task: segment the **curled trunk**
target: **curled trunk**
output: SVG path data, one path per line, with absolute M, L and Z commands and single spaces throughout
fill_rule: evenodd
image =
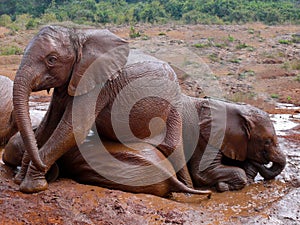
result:
M 262 177 L 264 177 L 264 179 L 269 180 L 274 178 L 281 173 L 284 168 L 286 164 L 286 160 L 284 156 L 282 159 L 277 162 L 272 162 L 272 166 L 269 168 L 264 165 L 262 165 L 256 162 L 252 162 L 258 170 Z
M 29 79 L 23 78 L 31 76 L 21 76 L 17 75 L 14 82 L 13 97 L 13 102 L 15 113 L 15 118 L 25 146 L 25 148 L 35 166 L 43 172 L 46 168 L 46 167 L 40 158 L 37 145 L 35 135 L 32 126 L 30 118 L 29 109 L 29 97 L 32 90 L 31 87 L 31 83 Z M 20 71 L 17 72 L 20 73 Z

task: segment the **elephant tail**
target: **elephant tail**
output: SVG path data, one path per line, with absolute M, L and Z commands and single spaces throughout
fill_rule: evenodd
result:
M 212 194 L 212 191 L 210 190 L 197 190 L 189 187 L 184 184 L 174 177 L 171 177 L 169 180 L 171 184 L 171 192 L 185 193 L 201 195 L 207 195 L 207 198 L 210 199 Z

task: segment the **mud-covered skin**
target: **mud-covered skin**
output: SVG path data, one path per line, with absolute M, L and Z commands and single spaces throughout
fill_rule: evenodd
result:
M 97 143 L 97 139 L 93 137 L 87 137 L 87 140 L 80 146 L 80 150 L 76 147 L 71 149 L 58 160 L 47 174 L 47 181 L 54 181 L 58 176 L 71 178 L 79 183 L 88 184 L 114 189 L 135 193 L 143 193 L 150 194 L 162 197 L 167 197 L 173 192 L 182 192 L 184 193 L 206 195 L 210 197 L 212 191 L 202 191 L 189 188 L 177 179 L 175 170 L 171 164 L 158 149 L 147 143 L 131 143 L 129 147 L 119 143 L 106 140 L 101 141 L 105 145 L 105 150 Z M 20 166 L 24 152 L 20 146 L 23 140 L 18 132 L 9 142 L 5 149 L 3 156 L 3 161 L 8 165 L 15 167 Z M 98 172 L 88 164 L 81 153 L 86 152 L 97 152 L 97 157 L 101 157 L 101 170 Z M 117 160 L 110 164 L 107 152 Z M 118 170 L 120 162 L 124 167 Z M 146 166 L 147 173 L 143 170 Z M 158 182 L 151 182 L 156 180 L 161 180 Z M 144 183 L 147 185 L 137 185 Z M 108 173 L 107 177 L 104 175 Z
M 277 138 L 272 122 L 267 113 L 252 106 L 245 104 L 240 104 L 208 98 L 206 99 L 191 99 L 194 101 L 182 101 L 189 102 L 184 108 L 195 107 L 198 111 L 200 123 L 199 140 L 194 152 L 186 152 L 191 158 L 187 164 L 195 186 L 216 186 L 218 191 L 238 190 L 244 187 L 247 183 L 252 182 L 258 172 L 266 179 L 272 179 L 279 174 L 284 169 L 286 162 L 286 157 L 283 152 L 279 149 Z M 185 130 L 189 130 L 185 126 L 187 117 L 183 115 L 184 127 L 184 141 L 186 133 Z M 272 161 L 272 166 L 268 168 L 264 166 Z M 224 139 L 217 146 L 221 136 Z M 202 160 L 204 153 L 207 160 Z
M 11 137 L 18 131 L 17 126 L 14 119 L 13 112 L 13 104 L 12 100 L 13 94 L 13 81 L 12 81 L 8 78 L 4 76 L 0 75 L 0 110 L 1 114 L 0 119 L 0 147 L 4 147 Z
M 187 158 L 191 157 L 188 164 L 193 181 L 195 185 L 200 187 L 207 186 L 211 187 L 214 186 L 220 191 L 224 191 L 241 189 L 247 184 L 252 182 L 259 171 L 267 179 L 271 179 L 278 175 L 285 166 L 285 156 L 278 148 L 276 144 L 276 136 L 273 132 L 273 127 L 267 114 L 251 106 L 243 104 L 238 104 L 211 99 L 199 99 L 183 96 L 184 108 L 184 139 L 185 149 L 188 149 L 192 145 L 189 143 L 192 131 L 190 126 L 191 118 L 189 115 L 192 107 L 196 107 L 200 121 L 199 139 L 193 153 L 186 152 Z M 78 181 L 86 183 L 92 183 L 96 180 L 95 184 L 100 186 L 107 185 L 107 187 L 130 191 L 143 192 L 143 189 L 137 189 L 114 183 L 102 177 L 86 163 L 82 157 L 77 158 L 78 156 L 77 148 L 73 148 L 71 152 L 67 153 L 62 157 L 64 169 L 61 172 L 71 176 Z M 215 154 L 215 158 L 203 171 L 199 171 L 203 152 L 207 145 L 207 138 L 210 133 L 204 133 L 210 129 L 211 118 L 206 114 L 211 107 L 217 111 L 216 104 L 222 104 L 227 107 L 220 107 L 232 112 L 227 112 L 227 121 L 226 130 L 221 150 L 210 153 Z M 266 138 L 266 140 L 271 139 L 274 145 L 267 148 L 258 137 Z M 139 155 L 139 152 L 135 152 L 127 149 L 131 156 L 141 157 L 139 163 L 141 164 L 146 163 L 144 158 Z M 11 143 L 13 147 L 19 145 L 14 138 L 9 143 L 7 147 L 7 154 L 18 151 L 9 150 Z M 267 169 L 262 166 L 270 161 L 273 162 L 274 168 Z M 249 123 L 251 118 L 251 128 L 242 123 Z M 138 149 L 146 148 L 147 144 L 141 145 Z M 145 158 L 155 164 L 154 158 L 149 159 Z M 156 148 L 153 152 L 154 156 L 158 154 Z M 255 147 L 258 152 L 253 151 L 251 148 Z M 225 143 L 231 141 L 232 146 Z M 232 131 L 238 132 L 233 136 Z M 108 129 L 101 133 L 109 132 Z M 269 160 L 265 159 L 266 154 Z M 128 171 L 129 167 L 123 170 Z M 246 146 L 243 141 L 245 138 Z M 241 146 L 246 147 L 242 150 Z M 223 120 L 223 118 L 214 118 L 219 119 Z M 116 144 L 121 150 L 121 147 Z M 162 195 L 157 193 L 155 195 Z M 4 159 L 6 158 L 4 153 Z
M 46 181 L 43 176 L 55 161 L 70 149 L 83 142 L 88 132 L 91 128 L 95 120 L 90 118 L 96 117 L 96 127 L 107 137 L 114 139 L 116 135 L 105 130 L 109 125 L 107 120 L 101 120 L 107 108 L 109 109 L 114 101 L 117 94 L 126 85 L 131 88 L 131 82 L 140 78 L 149 79 L 145 82 L 138 82 L 137 87 L 142 87 L 141 93 L 154 87 L 153 96 L 160 92 L 160 96 L 166 96 L 170 98 L 166 101 L 160 98 L 149 97 L 138 102 L 130 113 L 130 125 L 133 135 L 150 143 L 155 142 L 154 138 L 164 131 L 162 127 L 153 134 L 149 132 L 149 123 L 152 118 L 160 117 L 166 124 L 166 137 L 157 147 L 165 156 L 174 155 L 169 159 L 177 172 L 178 179 L 192 188 L 192 182 L 185 164 L 182 142 L 182 121 L 180 113 L 180 90 L 175 73 L 167 63 L 154 59 L 149 60 L 139 56 L 130 61 L 128 57 L 129 52 L 128 43 L 106 30 L 86 29 L 73 29 L 62 27 L 54 27 L 50 26 L 42 29 L 30 42 L 26 49 L 14 82 L 13 100 L 16 119 L 26 150 L 23 159 L 21 172 L 17 176 L 18 180 L 23 180 L 20 186 L 21 191 L 31 193 L 47 189 Z M 32 91 L 46 90 L 54 87 L 52 99 L 48 110 L 41 124 L 34 134 L 30 123 L 28 102 L 29 96 Z M 119 135 L 126 138 L 121 141 L 127 141 L 127 133 Z M 79 121 L 75 128 L 73 126 L 74 120 Z M 130 100 L 133 96 L 129 94 L 125 99 Z M 164 88 L 163 84 L 168 84 L 168 88 Z M 76 107 L 81 110 L 73 112 Z M 139 97 L 138 93 L 133 97 Z M 149 80 L 154 82 L 149 84 Z M 118 107 L 122 109 L 122 104 Z

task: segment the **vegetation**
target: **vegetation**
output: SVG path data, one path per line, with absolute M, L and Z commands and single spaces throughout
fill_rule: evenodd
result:
M 76 23 L 83 24 L 111 23 L 118 24 L 128 23 L 132 24 L 137 22 L 162 23 L 171 20 L 186 23 L 200 23 L 213 24 L 236 23 L 242 23 L 259 21 L 267 24 L 300 23 L 300 0 L 147 0 L 143 1 L 137 0 L 86 0 L 82 1 L 76 0 L 46 0 L 42 1 L 36 0 L 2 0 L 0 3 L 0 25 L 9 27 L 14 30 L 19 29 L 29 29 L 33 28 L 39 24 L 61 21 L 72 21 Z M 15 23 L 22 16 L 22 24 Z
M 3 46 L 5 47 L 1 47 L 0 50 L 0 55 L 19 55 L 23 54 L 23 50 L 20 48 L 16 46 Z

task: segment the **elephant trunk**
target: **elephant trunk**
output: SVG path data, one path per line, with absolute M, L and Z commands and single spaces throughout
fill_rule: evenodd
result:
M 253 162 L 253 163 L 257 168 L 262 177 L 264 177 L 264 179 L 269 180 L 274 178 L 281 173 L 284 168 L 286 164 L 286 158 L 281 152 L 276 158 L 276 160 L 269 160 L 272 162 L 272 166 L 269 168 L 264 165 L 258 164 L 257 162 Z
M 25 72 L 20 68 L 16 76 L 14 81 L 13 94 L 13 102 L 15 113 L 15 119 L 23 140 L 25 148 L 29 155 L 32 161 L 37 168 L 42 171 L 45 171 L 46 167 L 42 161 L 39 155 L 37 144 L 34 132 L 32 126 L 30 118 L 29 109 L 29 97 L 32 90 L 32 83 L 30 74 L 26 74 L 29 72 Z

